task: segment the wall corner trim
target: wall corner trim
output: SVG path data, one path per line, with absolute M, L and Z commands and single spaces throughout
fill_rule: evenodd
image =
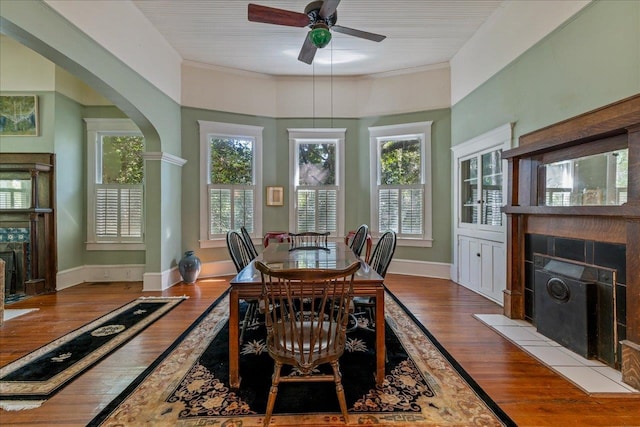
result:
M 142 156 L 144 160 L 148 160 L 161 161 L 182 167 L 183 165 L 187 163 L 187 160 L 177 156 L 168 153 L 162 152 L 145 152 Z

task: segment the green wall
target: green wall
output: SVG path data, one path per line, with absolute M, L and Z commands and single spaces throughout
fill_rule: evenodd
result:
M 53 130 L 54 138 L 54 150 L 56 157 L 56 185 L 58 272 L 86 264 L 84 257 L 85 250 L 86 232 L 86 152 L 85 135 L 82 124 L 82 106 L 63 95 L 55 93 L 55 125 Z
M 515 122 L 514 133 L 515 140 L 524 134 L 635 94 L 640 93 L 640 1 L 607 0 L 595 1 L 580 12 L 571 20 L 546 37 L 458 103 L 452 109 L 452 145 L 458 144 L 508 122 Z
M 198 120 L 214 121 L 248 125 L 263 126 L 263 184 L 289 187 L 289 149 L 288 128 L 346 128 L 345 153 L 345 230 L 352 230 L 362 223 L 370 223 L 370 183 L 369 136 L 368 127 L 426 121 L 433 121 L 432 130 L 433 231 L 434 239 L 433 248 L 418 248 L 398 247 L 396 257 L 423 261 L 450 262 L 451 245 L 450 164 L 450 143 L 451 115 L 448 109 L 358 119 L 354 118 L 268 118 L 182 107 L 182 154 L 187 163 L 183 168 L 182 212 L 183 222 L 183 249 L 194 249 L 203 261 L 228 259 L 227 248 L 199 249 L 199 133 Z M 288 191 L 285 191 L 285 207 L 263 207 L 263 230 L 289 230 L 289 204 Z

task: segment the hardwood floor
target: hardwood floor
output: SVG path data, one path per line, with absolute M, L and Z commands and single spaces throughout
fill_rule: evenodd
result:
M 447 280 L 388 274 L 385 284 L 415 315 L 478 383 L 519 426 L 640 426 L 640 397 L 590 397 L 471 316 L 476 313 L 502 313 L 499 306 Z M 153 324 L 121 348 L 73 381 L 39 408 L 25 411 L 0 411 L 0 424 L 4 426 L 23 425 L 81 426 L 87 423 L 176 339 L 228 286 L 228 278 L 202 279 L 194 285 L 177 285 L 163 292 L 142 292 L 142 283 L 97 283 L 80 285 L 51 294 L 35 297 L 13 304 L 8 308 L 35 308 L 39 310 L 7 322 L 0 329 L 0 367 L 124 304 L 141 295 L 188 295 L 188 299 Z

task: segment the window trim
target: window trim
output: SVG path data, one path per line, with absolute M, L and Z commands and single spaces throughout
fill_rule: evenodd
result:
M 254 229 L 251 237 L 256 239 L 262 237 L 263 207 L 263 169 L 262 165 L 263 161 L 262 152 L 264 127 L 258 126 L 198 120 L 200 131 L 200 238 L 199 243 L 201 248 L 226 247 L 226 238 L 209 238 L 208 188 L 210 179 L 209 168 L 210 150 L 209 137 L 212 135 L 231 138 L 245 138 L 254 140 L 254 184 L 255 188 L 254 201 Z
M 97 145 L 102 135 L 126 135 L 145 136 L 131 119 L 85 118 L 87 134 L 87 231 L 86 251 L 102 250 L 119 250 L 123 251 L 136 250 L 145 250 L 145 231 L 146 227 L 144 215 L 146 208 L 146 188 L 144 178 L 142 183 L 143 195 L 143 210 L 142 235 L 141 239 L 123 238 L 112 240 L 99 239 L 96 235 L 95 209 L 98 174 L 102 172 L 98 163 L 100 152 Z
M 289 169 L 290 173 L 289 184 L 289 230 L 296 230 L 296 208 L 297 200 L 295 196 L 296 192 L 297 168 L 297 148 L 299 144 L 310 143 L 330 142 L 336 144 L 336 162 L 338 163 L 336 171 L 337 205 L 337 222 L 335 235 L 331 234 L 331 238 L 341 238 L 344 234 L 345 212 L 345 190 L 344 186 L 345 168 L 345 144 L 346 128 L 288 128 L 289 140 Z
M 416 138 L 421 140 L 421 165 L 422 187 L 424 192 L 423 207 L 423 232 L 421 236 L 417 237 L 398 236 L 398 246 L 431 247 L 433 243 L 432 226 L 433 211 L 432 200 L 432 172 L 431 149 L 431 133 L 432 121 L 419 122 L 382 126 L 369 127 L 370 143 L 370 231 L 373 237 L 377 239 L 381 234 L 381 230 L 378 230 L 378 188 L 380 181 L 379 159 L 380 153 L 380 141 L 396 137 L 409 138 Z

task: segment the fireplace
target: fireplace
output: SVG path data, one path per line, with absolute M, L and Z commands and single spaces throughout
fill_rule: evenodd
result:
M 640 390 L 640 94 L 521 136 L 517 147 L 503 152 L 503 159 L 508 161 L 507 203 L 503 210 L 507 217 L 507 288 L 504 294 L 504 312 L 508 317 L 540 323 L 541 314 L 536 312 L 536 293 L 555 277 L 578 287 L 584 286 L 585 305 L 574 308 L 583 313 L 593 313 L 577 333 L 586 337 L 584 354 L 597 358 L 621 370 L 623 381 Z M 545 268 L 550 261 L 559 261 L 580 266 L 594 273 L 586 278 L 566 270 Z M 550 286 L 561 295 L 564 287 L 554 280 Z M 556 325 L 569 319 L 555 319 Z M 536 285 L 536 274 L 543 284 Z M 595 338 L 595 349 L 589 346 Z

